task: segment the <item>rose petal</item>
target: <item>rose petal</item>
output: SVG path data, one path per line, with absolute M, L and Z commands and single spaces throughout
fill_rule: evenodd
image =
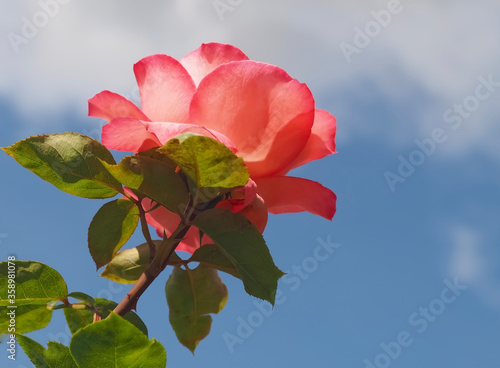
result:
M 316 109 L 314 123 L 312 128 L 311 135 L 304 148 L 287 169 L 284 170 L 279 174 L 284 175 L 292 169 L 303 165 L 314 160 L 320 159 L 331 154 L 335 153 L 336 118 L 327 111 Z
M 137 106 L 127 99 L 120 95 L 109 91 L 104 91 L 97 94 L 92 98 L 88 100 L 89 110 L 88 116 L 91 116 L 101 118 L 107 120 L 108 122 L 117 117 L 134 117 L 141 120 L 149 121 L 149 119 Z
M 204 77 L 220 65 L 233 61 L 248 60 L 248 57 L 239 49 L 231 45 L 215 43 L 202 44 L 200 48 L 190 53 L 180 60 L 181 63 L 191 76 L 197 86 Z
M 227 137 L 222 134 L 211 129 L 208 129 L 197 125 L 189 124 L 165 122 L 143 122 L 147 130 L 152 133 L 164 144 L 181 133 L 188 132 L 199 134 L 215 139 L 222 143 L 234 151 L 236 150 L 234 143 L 230 141 Z
M 238 213 L 244 216 L 253 223 L 256 228 L 257 228 L 262 234 L 266 226 L 268 218 L 268 210 L 263 198 L 258 195 L 256 195 L 250 203 L 249 205 L 248 205 L 240 211 Z M 224 208 L 233 210 L 234 209 L 233 205 L 230 200 L 223 200 L 216 205 L 216 208 Z
M 250 204 L 254 199 L 257 193 L 257 187 L 255 182 L 251 178 L 244 187 L 236 189 L 231 192 L 231 199 L 229 199 L 231 205 L 231 209 L 233 213 L 237 213 Z
M 184 123 L 188 123 L 189 109 L 189 105 L 196 88 L 194 83 L 190 75 L 178 61 L 166 55 L 152 55 L 141 60 L 134 65 L 134 71 L 139 88 L 142 109 L 147 116 L 154 121 L 171 121 Z
M 253 178 L 268 176 L 285 169 L 300 153 L 308 140 L 314 120 L 314 100 L 307 86 L 290 77 L 285 71 L 277 67 L 252 61 L 239 61 L 221 65 L 202 80 L 193 98 L 190 109 L 191 123 L 204 126 L 222 133 L 234 142 L 240 155 L 245 161 Z
M 139 120 L 135 118 L 117 118 L 112 120 L 107 124 L 103 126 L 102 135 L 102 143 L 106 148 L 121 151 L 140 152 L 150 149 L 154 147 L 158 147 L 162 145 L 155 135 L 147 131 L 143 123 Z
M 258 190 L 258 194 L 262 196 L 267 206 L 269 212 L 276 214 L 307 211 L 331 220 L 335 214 L 336 208 L 336 195 L 329 189 L 316 182 L 301 178 L 284 176 L 278 176 L 274 177 L 264 178 L 256 180 Z

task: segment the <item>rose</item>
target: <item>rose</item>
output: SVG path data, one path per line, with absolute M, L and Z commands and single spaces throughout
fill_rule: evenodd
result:
M 290 77 L 285 71 L 275 66 L 250 60 L 244 53 L 235 47 L 211 42 L 202 46 L 178 61 L 166 55 L 155 55 L 144 58 L 133 66 L 139 88 L 142 110 L 120 95 L 105 90 L 89 100 L 89 115 L 109 121 L 103 128 L 102 142 L 109 149 L 138 152 L 162 145 L 175 136 L 186 131 L 206 135 L 221 141 L 242 157 L 249 170 L 251 178 L 248 185 L 235 193 L 232 200 L 219 202 L 219 207 L 227 207 L 248 217 L 262 232 L 267 222 L 267 212 L 278 213 L 307 211 L 331 219 L 335 212 L 336 197 L 332 191 L 316 182 L 301 178 L 286 176 L 289 171 L 308 162 L 335 153 L 336 119 L 328 112 L 316 109 L 313 97 L 307 86 Z M 157 229 L 159 235 L 170 234 L 180 221 L 177 215 L 160 206 L 148 214 L 148 222 Z M 194 228 L 177 249 L 192 252 L 199 246 L 198 233 Z M 149 210 L 154 204 L 145 199 L 143 203 Z

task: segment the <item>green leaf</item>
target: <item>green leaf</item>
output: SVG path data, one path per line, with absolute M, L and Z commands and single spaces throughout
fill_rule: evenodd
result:
M 110 175 L 103 165 L 100 160 L 113 165 L 115 162 L 110 152 L 99 142 L 89 137 L 75 133 L 62 133 L 64 134 L 44 135 L 29 138 L 16 143 L 9 147 L 2 147 L 4 151 L 11 156 L 21 165 L 65 192 L 78 196 L 88 198 L 106 198 L 115 196 L 122 188 L 119 182 Z
M 68 293 L 68 297 L 71 297 L 75 299 L 83 301 L 88 305 L 92 306 L 95 305 L 95 299 L 90 296 L 84 293 L 80 292 L 73 292 L 69 294 Z
M 17 335 L 16 338 L 26 354 L 37 368 L 79 368 L 76 364 L 72 356 L 68 347 L 57 342 L 51 341 L 48 342 L 48 349 L 46 349 L 41 345 L 35 341 L 23 335 Z
M 117 165 L 110 165 L 104 164 L 112 175 L 120 182 L 136 192 L 155 201 L 175 213 L 182 214 L 184 211 L 189 199 L 189 194 L 186 186 L 180 175 L 176 173 L 172 163 L 167 156 L 158 153 L 152 150 L 132 156 L 127 156 Z
M 79 367 L 120 368 L 165 368 L 166 364 L 166 352 L 162 344 L 154 339 L 150 340 L 138 329 L 129 322 L 117 315 L 113 313 L 108 318 L 84 327 L 74 334 L 70 344 L 70 349 L 73 356 Z
M 157 150 L 166 154 L 182 169 L 182 171 L 196 183 L 198 188 L 220 188 L 222 192 L 228 192 L 228 190 L 223 191 L 222 189 L 232 189 L 246 185 L 249 179 L 249 173 L 244 163 L 242 158 L 237 157 L 232 151 L 223 144 L 213 139 L 204 136 L 192 135 L 184 139 L 175 138 L 170 140 L 162 147 Z
M 199 342 L 209 334 L 212 322 L 212 317 L 208 314 L 212 313 L 216 314 L 221 311 L 227 301 L 228 295 L 227 289 L 219 277 L 216 270 L 200 264 L 196 269 L 192 270 L 189 269 L 185 270 L 179 267 L 175 267 L 166 284 L 165 291 L 169 309 L 169 319 L 179 341 L 193 353 Z
M 127 242 L 134 232 L 138 224 L 139 218 L 139 209 L 134 203 L 127 199 L 117 199 L 102 206 L 93 219 L 89 227 L 88 236 L 88 244 L 91 255 L 98 269 L 109 262 L 121 247 Z
M 88 325 L 93 323 L 93 313 L 89 310 L 84 309 L 80 309 L 64 308 L 63 311 L 70 331 L 73 333 L 77 332 L 80 329 Z
M 69 328 L 72 333 L 76 333 L 80 329 L 93 323 L 94 312 L 88 309 L 78 309 L 64 308 L 65 317 Z M 101 298 L 96 298 L 93 305 L 95 309 L 104 320 L 114 309 L 117 305 L 117 303 Z M 148 336 L 148 331 L 146 326 L 139 316 L 133 312 L 129 312 L 123 317 L 128 321 L 138 328 L 144 335 Z
M 116 254 L 106 267 L 100 276 L 107 278 L 115 282 L 126 284 L 131 284 L 136 282 L 144 271 L 149 263 L 150 253 L 149 247 L 147 243 L 145 243 L 133 248 L 124 250 L 123 250 Z M 161 243 L 161 241 L 153 241 L 156 243 Z
M 4 306 L 0 307 L 0 334 L 5 333 L 25 333 L 45 328 L 50 322 L 52 315 L 52 309 L 47 305 L 20 305 L 15 308 L 11 308 Z M 14 319 L 15 323 L 11 323 L 11 317 Z M 6 313 L 15 313 L 10 315 Z
M 146 269 L 150 260 L 150 250 L 148 244 L 144 243 L 136 247 L 118 252 L 108 264 L 100 276 L 107 278 L 115 282 L 125 284 L 130 284 L 135 283 Z M 174 252 L 170 256 L 168 263 L 170 265 L 178 265 L 183 263 L 180 257 Z M 162 246 L 163 241 L 159 240 L 152 240 L 157 249 Z M 167 242 L 166 238 L 164 241 Z
M 59 273 L 47 265 L 33 261 L 10 261 L 0 263 L 0 306 L 36 304 L 37 305 L 46 304 L 52 301 L 61 300 L 66 298 L 68 291 L 65 281 Z M 14 303 L 8 296 L 11 289 L 15 289 L 15 299 Z M 14 282 L 9 282 L 9 280 L 14 280 Z
M 214 268 L 218 270 L 229 274 L 233 276 L 242 279 L 236 267 L 226 255 L 219 247 L 214 244 L 206 244 L 197 249 L 193 254 L 189 261 L 194 262 L 199 262 L 204 265 Z
M 239 214 L 235 214 L 225 209 L 212 209 L 201 212 L 192 223 L 210 237 L 219 249 L 231 262 L 236 268 L 248 294 L 268 301 L 274 305 L 278 279 L 284 275 L 275 265 L 264 239 L 261 234 L 247 218 Z

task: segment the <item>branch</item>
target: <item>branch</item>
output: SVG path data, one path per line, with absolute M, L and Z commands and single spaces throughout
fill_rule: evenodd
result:
M 156 249 L 155 244 L 154 244 L 150 234 L 148 224 L 145 215 L 147 214 L 142 206 L 142 202 L 143 198 L 139 197 L 138 201 L 136 201 L 136 204 L 139 210 L 139 214 L 141 225 L 142 232 L 146 240 L 149 247 L 150 255 L 149 259 L 149 263 L 153 263 L 152 262 L 156 254 Z
M 134 285 L 130 291 L 125 297 L 117 306 L 113 311 L 121 316 L 123 316 L 131 310 L 136 308 L 137 301 L 141 297 L 144 292 L 154 280 L 158 275 L 151 275 L 145 271 L 140 277 L 138 281 Z
M 131 310 L 136 308 L 137 302 L 142 295 L 151 284 L 166 267 L 177 246 L 183 239 L 190 227 L 192 222 L 198 213 L 205 209 L 214 207 L 222 198 L 218 197 L 209 202 L 203 203 L 196 205 L 196 201 L 191 199 L 180 223 L 177 228 L 157 252 L 155 252 L 154 258 L 150 258 L 149 265 L 134 285 L 130 291 L 114 310 L 114 312 L 122 316 Z M 142 206 L 142 199 L 139 199 L 138 205 L 140 213 L 141 223 L 144 235 L 150 247 L 150 251 L 156 249 L 151 239 L 147 222 L 145 218 L 145 212 Z
M 160 249 L 164 252 L 158 252 L 155 257 L 134 285 L 130 291 L 113 311 L 123 317 L 124 315 L 133 309 L 136 309 L 137 302 L 145 291 L 164 269 L 167 265 L 170 257 L 179 243 L 181 242 L 191 225 L 185 225 L 181 223 L 174 233 L 168 238 L 167 243 Z M 161 254 L 166 252 L 168 251 L 167 255 Z

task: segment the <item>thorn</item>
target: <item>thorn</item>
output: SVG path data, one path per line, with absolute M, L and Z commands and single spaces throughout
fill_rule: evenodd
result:
M 130 309 L 136 311 L 137 311 L 137 301 L 136 301 L 131 305 Z M 127 293 L 127 297 L 129 298 L 130 301 L 132 299 L 130 294 Z

